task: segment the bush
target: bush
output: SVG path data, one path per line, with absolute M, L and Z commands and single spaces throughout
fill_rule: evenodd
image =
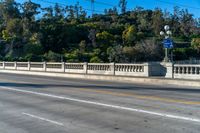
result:
M 90 60 L 90 63 L 102 63 L 103 62 L 99 57 L 95 56 L 96 57 L 92 57 Z
M 25 56 L 25 60 L 28 61 L 39 62 L 43 61 L 43 57 L 39 55 L 29 54 Z
M 61 60 L 61 55 L 53 52 L 51 51 L 50 51 L 46 54 L 44 55 L 46 56 L 44 56 L 47 61 L 54 62 L 60 62 Z
M 41 45 L 39 44 L 29 44 L 25 45 L 25 48 L 24 49 L 26 53 L 36 55 L 41 55 L 43 53 L 43 49 Z

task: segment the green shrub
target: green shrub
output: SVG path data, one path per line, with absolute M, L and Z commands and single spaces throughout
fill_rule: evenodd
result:
M 99 57 L 95 56 L 96 57 L 92 57 L 90 60 L 90 63 L 99 63 L 103 62 Z

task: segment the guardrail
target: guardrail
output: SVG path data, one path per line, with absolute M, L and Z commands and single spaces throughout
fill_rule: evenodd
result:
M 149 77 L 149 65 L 148 63 L 134 64 L 125 64 L 105 63 L 69 63 L 61 62 L 63 63 L 44 62 L 0 62 L 0 69 L 19 70 L 30 71 L 34 71 L 53 72 L 71 73 L 90 74 L 94 74 L 111 75 L 130 76 L 134 76 Z
M 175 64 L 174 67 L 174 78 L 187 79 L 200 79 L 200 65 L 184 64 Z

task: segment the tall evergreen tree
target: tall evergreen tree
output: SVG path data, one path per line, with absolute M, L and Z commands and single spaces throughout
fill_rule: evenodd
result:
M 119 3 L 119 7 L 121 8 L 121 12 L 123 15 L 126 11 L 127 7 L 127 1 L 125 0 L 120 0 Z

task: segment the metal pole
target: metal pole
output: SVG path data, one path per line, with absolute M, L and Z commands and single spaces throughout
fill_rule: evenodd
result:
M 165 55 L 164 62 L 169 62 L 168 53 L 168 48 L 165 48 Z

